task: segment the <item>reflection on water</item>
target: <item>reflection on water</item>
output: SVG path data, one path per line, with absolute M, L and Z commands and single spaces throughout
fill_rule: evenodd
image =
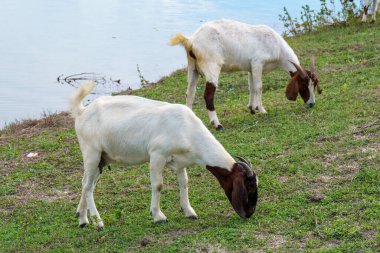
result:
M 268 24 L 281 33 L 281 24 L 277 19 L 285 3 L 291 13 L 298 13 L 302 4 L 308 3 L 313 7 L 317 7 L 319 1 L 294 0 L 290 1 L 277 0 L 267 1 L 254 0 L 250 1 L 242 0 L 231 1 L 223 0 L 149 0 L 133 1 L 117 0 L 101 1 L 79 0 L 56 1 L 42 0 L 1 0 L 0 16 L 0 127 L 17 119 L 29 117 L 39 117 L 42 111 L 68 110 L 67 101 L 74 88 L 69 85 L 60 85 L 56 78 L 81 73 L 90 73 L 120 81 L 116 89 L 138 88 L 140 80 L 137 71 L 137 64 L 145 80 L 154 81 L 178 68 L 185 67 L 186 59 L 182 47 L 168 47 L 167 42 L 172 35 L 179 32 L 189 35 L 193 33 L 199 25 L 208 20 L 226 18 L 254 24 Z M 105 89 L 112 89 L 114 85 L 109 85 Z M 104 93 L 104 88 L 97 92 Z

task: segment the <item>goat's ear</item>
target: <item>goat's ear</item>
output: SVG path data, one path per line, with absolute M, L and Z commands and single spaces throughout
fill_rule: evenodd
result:
M 240 217 L 245 218 L 247 217 L 247 215 L 244 207 L 248 199 L 248 194 L 244 183 L 244 179 L 242 177 L 238 177 L 233 180 L 233 187 L 230 200 L 233 207 L 236 212 Z
M 288 100 L 295 101 L 297 98 L 299 91 L 299 87 L 297 79 L 297 76 L 293 76 L 289 82 L 286 88 L 286 98 L 287 96 Z
M 231 201 L 232 182 L 229 171 L 218 167 L 206 166 L 207 169 L 216 177 L 219 182 L 221 186 L 224 190 L 226 194 L 230 201 Z

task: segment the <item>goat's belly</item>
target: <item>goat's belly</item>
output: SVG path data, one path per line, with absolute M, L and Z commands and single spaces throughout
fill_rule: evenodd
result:
M 263 74 L 269 73 L 270 72 L 278 67 L 278 64 L 274 62 L 269 62 L 271 63 L 266 63 L 263 68 Z
M 172 154 L 168 159 L 166 165 L 168 168 L 175 169 L 179 169 L 184 168 L 190 166 L 194 164 L 194 160 L 190 158 L 187 154 Z
M 222 70 L 224 72 L 233 72 L 243 70 L 239 67 L 241 66 L 233 65 L 223 65 Z
M 248 61 L 245 63 L 237 63 L 223 64 L 222 69 L 223 72 L 227 72 L 244 71 L 250 71 L 251 69 L 249 62 Z M 227 63 L 227 60 L 226 61 Z
M 146 162 L 149 161 L 149 157 L 148 153 L 143 151 L 144 150 L 136 150 L 132 149 L 124 150 L 117 152 L 114 151 L 116 150 L 109 150 L 105 149 L 103 152 L 105 156 L 107 161 L 111 162 L 124 163 L 122 164 L 132 165 L 141 164 Z

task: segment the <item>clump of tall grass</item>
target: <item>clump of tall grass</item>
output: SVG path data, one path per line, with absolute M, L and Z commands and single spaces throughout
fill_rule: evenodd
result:
M 300 7 L 302 8 L 300 18 L 298 19 L 291 16 L 286 7 L 283 8 L 283 14 L 279 14 L 279 18 L 284 24 L 285 30 L 283 33 L 284 36 L 292 36 L 310 32 L 315 30 L 321 27 L 338 23 L 343 23 L 350 22 L 360 15 L 360 10 L 353 0 L 339 0 L 341 7 L 338 11 L 334 0 L 320 0 L 321 4 L 320 10 L 315 10 L 311 9 L 309 5 L 304 5 Z

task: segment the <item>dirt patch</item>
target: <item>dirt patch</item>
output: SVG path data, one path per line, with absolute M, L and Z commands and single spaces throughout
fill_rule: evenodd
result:
M 378 232 L 374 229 L 370 229 L 372 230 L 366 230 L 362 232 L 362 237 L 367 240 L 371 241 L 375 241 L 377 233 Z
M 338 166 L 338 167 L 340 170 L 342 177 L 343 178 L 350 179 L 348 180 L 352 181 L 355 175 L 360 169 L 360 165 L 358 161 L 349 161 L 349 162 Z
M 220 245 L 222 244 L 206 244 L 202 245 L 199 245 L 195 250 L 195 252 L 200 253 L 226 253 L 228 252 L 225 248 Z
M 347 63 L 343 65 L 328 65 L 321 68 L 320 72 L 323 73 L 331 73 L 342 72 L 346 72 L 362 68 L 366 68 L 371 66 L 372 65 L 371 61 L 365 60 L 362 61 L 358 63 L 357 62 L 353 63 Z
M 197 232 L 197 230 L 193 229 L 186 229 L 182 228 L 180 229 L 176 229 L 172 230 L 165 234 L 165 244 L 172 244 L 174 241 L 176 239 L 183 236 L 191 235 Z M 209 252 L 214 252 L 212 251 L 206 251 Z M 162 240 L 158 238 L 157 240 Z
M 326 183 L 333 179 L 334 178 L 333 176 L 325 175 L 321 175 L 320 174 L 319 179 L 322 183 Z
M 297 246 L 298 251 L 302 251 L 306 246 L 307 242 L 311 240 L 315 240 L 317 238 L 313 235 L 309 235 L 305 237 L 304 237 L 299 240 L 291 239 L 292 244 L 296 244 L 297 245 L 298 243 L 298 248 Z
M 6 141 L 6 137 L 10 135 L 32 135 L 36 133 L 40 133 L 40 131 L 44 129 L 55 128 L 55 129 L 59 128 L 66 129 L 74 127 L 74 121 L 69 112 L 62 112 L 58 113 L 48 114 L 44 113 L 41 119 L 28 119 L 20 121 L 16 121 L 7 126 L 2 130 L 0 132 L 1 137 L 0 138 L 0 143 Z
M 341 243 L 340 241 L 336 240 L 330 240 L 332 241 L 328 241 L 326 244 L 325 242 L 325 245 L 327 249 L 331 249 L 336 247 L 340 245 Z
M 376 152 L 380 151 L 380 143 L 373 143 L 365 147 L 360 148 L 360 151 L 363 153 L 371 152 L 375 151 Z
M 335 142 L 340 140 L 342 138 L 339 136 L 322 136 L 316 141 L 321 142 Z
M 288 181 L 288 176 L 280 176 L 276 179 L 281 183 L 286 183 L 284 182 Z
M 15 160 L 2 160 L 0 164 L 0 175 L 3 176 L 9 176 L 13 169 L 17 167 L 22 166 L 23 163 L 19 162 Z
M 355 139 L 360 140 L 373 139 L 379 137 L 380 133 L 380 122 L 373 122 L 364 126 L 358 127 L 356 127 L 353 131 L 353 135 Z
M 46 153 L 42 152 L 29 152 L 21 155 L 21 160 L 26 164 L 31 162 L 35 162 L 41 160 L 43 160 L 47 155 Z
M 271 235 L 270 237 L 269 235 L 268 242 L 271 246 L 272 247 L 276 249 L 278 248 L 286 242 L 285 238 L 283 237 L 285 236 L 279 235 Z
M 146 184 L 133 184 L 126 187 L 119 192 L 119 194 L 123 195 L 127 195 L 128 193 L 135 192 L 144 191 L 149 191 L 150 189 L 150 184 L 148 183 Z
M 197 232 L 197 230 L 193 229 L 186 229 L 180 228 L 182 229 L 174 229 L 170 231 L 165 234 L 162 233 L 157 235 L 153 234 L 145 235 L 139 242 L 136 246 L 131 248 L 132 249 L 140 249 L 144 247 L 148 247 L 151 245 L 163 244 L 168 245 L 172 244 L 175 239 L 184 236 L 193 234 Z M 220 252 L 218 251 L 198 251 L 201 252 Z
M 52 189 L 52 186 L 43 181 L 38 181 L 38 182 L 33 179 L 28 179 L 21 184 L 16 188 L 16 192 L 12 195 L 8 195 L 7 197 L 15 198 L 18 203 L 24 204 L 33 199 L 34 200 L 52 202 L 59 199 L 72 200 L 78 197 L 78 193 L 67 189 Z
M 326 154 L 325 156 L 324 154 L 323 162 L 329 164 L 330 164 L 337 160 L 338 158 L 339 160 L 340 155 L 338 154 Z
M 287 241 L 283 235 L 275 234 L 259 233 L 261 234 L 256 235 L 256 237 L 267 244 L 269 244 L 270 248 L 275 249 L 279 248 L 282 245 Z

